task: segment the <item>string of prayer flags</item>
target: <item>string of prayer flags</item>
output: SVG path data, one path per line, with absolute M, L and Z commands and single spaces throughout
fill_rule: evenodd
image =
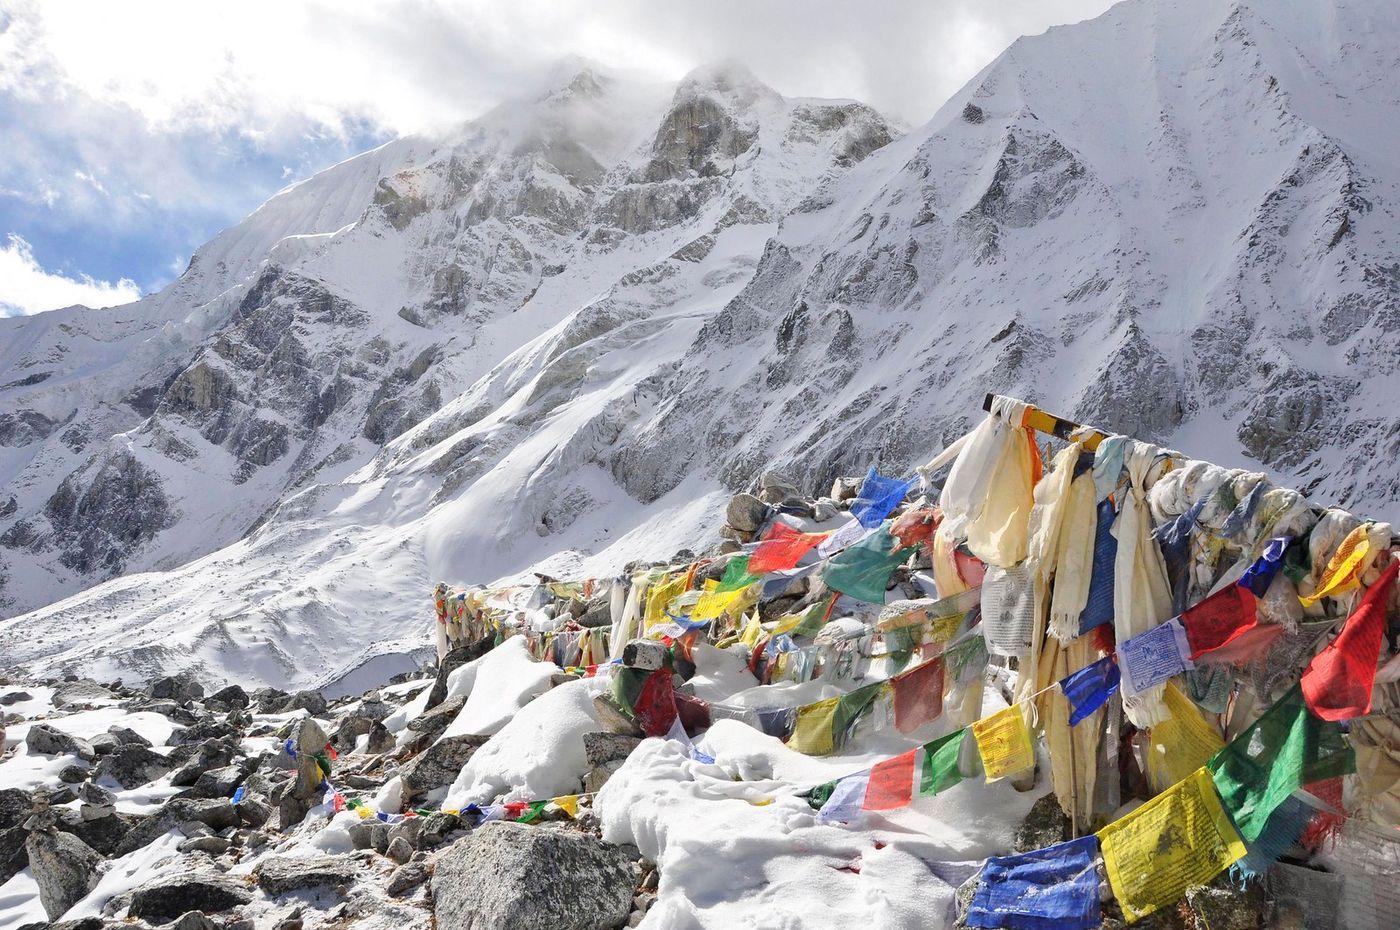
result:
M 1297 685 L 1207 763 L 1219 795 L 1243 838 L 1248 841 L 1257 840 L 1274 810 L 1304 784 L 1355 772 L 1355 754 L 1344 738 L 1339 724 L 1318 718 L 1309 709 Z
M 839 698 L 836 710 L 833 715 L 833 744 L 837 747 L 842 746 L 858 720 L 884 691 L 887 685 L 886 681 L 877 681 L 854 690 Z
M 1097 930 L 1102 924 L 1096 863 L 1099 849 L 1097 836 L 1089 835 L 1041 849 L 1014 855 L 988 858 L 979 873 L 965 916 L 966 926 L 976 928 L 1003 928 L 1007 930 Z
M 1294 537 L 1284 536 L 1270 539 L 1262 553 L 1246 570 L 1236 584 L 1249 590 L 1257 597 L 1263 597 L 1274 578 L 1283 565 L 1284 557 Z
M 1342 541 L 1330 559 L 1313 593 L 1299 598 L 1305 608 L 1314 605 L 1324 597 L 1335 597 L 1355 589 L 1360 585 L 1360 572 L 1370 553 L 1369 524 L 1362 524 L 1351 531 Z
M 908 734 L 941 715 L 943 706 L 944 672 L 944 659 L 940 656 L 917 666 L 892 678 L 894 720 L 896 728 L 902 733 Z
M 1128 922 L 1134 922 L 1180 899 L 1189 887 L 1205 883 L 1246 854 L 1246 848 L 1222 806 L 1208 770 L 1202 768 L 1123 817 L 1100 830 L 1097 835 L 1112 889 Z
M 1181 620 L 1174 618 L 1118 643 L 1117 648 L 1125 703 L 1130 695 L 1147 690 L 1194 666 L 1189 656 L 1190 648 Z
M 1119 688 L 1121 674 L 1114 656 L 1110 655 L 1102 658 L 1060 680 L 1058 686 L 1071 705 L 1070 726 L 1075 726 L 1104 706 Z
M 1229 584 L 1181 613 L 1179 620 L 1185 632 L 1190 651 L 1189 657 L 1194 660 L 1207 653 L 1231 643 L 1257 625 L 1257 599 L 1250 588 L 1238 584 Z
M 755 593 L 748 588 L 742 588 L 722 592 L 714 582 L 707 582 L 705 590 L 701 595 L 691 613 L 691 621 L 711 620 L 723 615 L 734 617 L 741 615 L 753 602 Z
M 1020 705 L 1013 705 L 1005 709 L 973 723 L 971 728 L 981 757 L 987 782 L 992 782 L 1008 775 L 1013 775 L 1033 768 L 1035 762 L 1034 745 Z
M 923 746 L 923 756 L 919 790 L 921 795 L 928 796 L 934 795 L 961 782 L 963 778 L 958 762 L 967 732 L 965 728 L 944 736 Z
M 747 571 L 758 574 L 793 569 L 805 554 L 820 544 L 829 535 L 825 533 L 803 533 L 781 522 L 776 522 L 772 526 L 766 539 L 759 544 L 755 551 L 748 556 Z
M 1313 712 L 1324 720 L 1339 721 L 1363 716 L 1369 713 L 1379 657 L 1387 625 L 1386 607 L 1400 567 L 1400 560 L 1394 560 L 1366 592 L 1357 608 L 1346 621 L 1340 634 L 1312 659 L 1301 678 L 1302 693 Z
M 863 527 L 872 528 L 879 526 L 886 518 L 904 499 L 910 490 L 918 481 L 917 477 L 907 481 L 881 476 L 872 465 L 850 509 L 851 513 Z
M 891 573 L 913 553 L 911 549 L 900 547 L 897 539 L 886 528 L 882 527 L 866 538 L 829 558 L 824 569 L 823 578 L 828 587 L 854 598 L 870 603 L 883 604 Z
M 870 769 L 815 788 L 807 793 L 809 803 L 820 810 L 818 820 L 822 822 L 849 822 L 862 810 L 880 811 L 900 808 L 910 804 L 916 790 L 920 796 L 931 796 L 961 782 L 962 776 L 957 764 L 966 730 L 961 729 L 922 746 L 877 764 Z

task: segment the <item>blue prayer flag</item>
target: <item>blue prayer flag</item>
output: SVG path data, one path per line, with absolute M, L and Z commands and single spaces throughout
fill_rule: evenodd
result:
M 1247 588 L 1257 597 L 1263 597 L 1272 581 L 1281 567 L 1284 555 L 1292 540 L 1290 536 L 1271 538 L 1260 557 L 1248 568 L 1237 582 L 1239 586 Z
M 1113 597 L 1115 580 L 1114 576 L 1117 547 L 1116 538 L 1111 534 L 1116 515 L 1112 500 L 1105 500 L 1098 504 L 1096 519 L 1096 530 L 1090 584 L 1085 607 L 1080 616 L 1080 631 L 1081 635 L 1101 625 L 1114 622 Z
M 1059 687 L 1072 706 L 1070 725 L 1074 726 L 1103 706 L 1113 694 L 1118 691 L 1120 682 L 1120 671 L 1113 656 L 1107 656 L 1060 680 Z
M 916 478 L 905 481 L 880 475 L 873 466 L 869 470 L 851 510 L 852 515 L 867 529 L 879 526 L 885 519 L 904 499 L 918 479 Z
M 1095 861 L 1098 855 L 1098 837 L 1090 835 L 1042 849 L 1010 856 L 988 858 L 980 874 L 966 915 L 966 926 L 978 928 L 1004 928 L 1008 930 L 1097 930 L 1102 922 Z

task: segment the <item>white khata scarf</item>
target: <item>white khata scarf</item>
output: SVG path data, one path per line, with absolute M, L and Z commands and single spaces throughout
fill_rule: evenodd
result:
M 1050 635 L 1063 644 L 1068 644 L 1079 635 L 1080 616 L 1085 608 L 1090 587 L 1097 520 L 1094 479 L 1087 472 L 1073 481 L 1068 493 L 1055 558 L 1055 574 L 1048 626 Z
M 1124 462 L 1129 484 L 1112 532 L 1117 542 L 1114 596 L 1114 622 L 1116 638 L 1120 643 L 1157 625 L 1172 616 L 1172 604 L 1169 581 L 1161 553 L 1151 534 L 1151 516 L 1146 499 L 1146 481 L 1158 449 L 1145 443 L 1131 441 L 1127 446 Z M 1133 692 L 1125 675 L 1120 685 L 1125 713 L 1134 725 L 1144 729 L 1164 721 L 1169 715 L 1163 701 L 1164 685 L 1157 685 L 1140 692 Z

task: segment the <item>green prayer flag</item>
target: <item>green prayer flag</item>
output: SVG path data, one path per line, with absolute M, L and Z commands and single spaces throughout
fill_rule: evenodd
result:
M 1355 755 L 1345 740 L 1339 723 L 1321 720 L 1309 710 L 1297 684 L 1253 724 L 1213 756 L 1207 764 L 1224 806 L 1244 839 L 1252 843 L 1259 838 L 1274 810 L 1299 788 L 1313 782 L 1355 772 Z
M 814 810 L 820 810 L 830 798 L 837 785 L 837 780 L 833 780 L 814 787 L 803 795 Z
M 521 813 L 517 820 L 521 823 L 531 823 L 539 819 L 548 801 L 536 801 L 530 803 L 529 807 Z
M 802 619 L 796 628 L 789 632 L 793 636 L 815 636 L 825 624 L 825 617 L 836 595 L 832 595 L 813 604 L 805 611 Z
M 725 570 L 715 591 L 720 592 L 727 592 L 739 590 L 759 580 L 760 576 L 748 573 L 749 555 L 743 555 L 731 559 L 726 565 Z
M 884 680 L 859 688 L 841 697 L 838 702 L 833 716 L 832 727 L 833 745 L 838 747 L 842 745 L 857 721 L 870 707 L 881 692 L 885 684 Z
M 891 534 L 888 523 L 864 539 L 832 556 L 823 570 L 823 579 L 830 588 L 857 599 L 871 603 L 884 604 L 891 573 L 913 553 L 913 548 L 900 548 L 898 539 Z
M 963 778 L 958 766 L 958 759 L 966 731 L 965 727 L 924 745 L 922 772 L 919 793 L 925 795 L 934 795 L 960 782 Z

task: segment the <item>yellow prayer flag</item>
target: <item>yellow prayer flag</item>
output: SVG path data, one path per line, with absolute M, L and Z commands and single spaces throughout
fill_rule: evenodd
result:
M 997 713 L 973 723 L 972 730 L 983 764 L 988 782 L 1032 768 L 1035 763 L 1034 746 L 1021 708 L 1016 704 Z
M 787 743 L 789 748 L 808 755 L 821 755 L 831 752 L 834 748 L 833 730 L 835 717 L 840 698 L 831 698 L 797 708 L 794 730 Z
M 711 586 L 718 587 L 716 582 L 707 582 L 705 593 L 701 595 L 691 615 L 691 619 L 696 621 L 713 619 L 723 614 L 735 617 L 739 616 L 756 600 L 757 590 L 761 585 L 756 584 L 733 591 L 717 592 Z
M 653 627 L 667 621 L 666 609 L 670 602 L 685 591 L 688 572 L 682 571 L 660 580 L 653 584 L 646 597 L 643 630 L 644 636 Z
M 757 614 L 751 616 L 740 638 L 740 642 L 751 649 L 756 647 L 763 633 L 762 626 L 758 618 Z
M 572 818 L 577 818 L 579 797 L 576 795 L 553 798 L 553 803 L 556 805 Z
M 1189 887 L 1205 883 L 1246 854 L 1246 847 L 1222 807 L 1208 769 L 1202 767 L 1176 785 L 1097 833 L 1112 889 L 1127 920 L 1131 923 L 1179 900 Z
M 929 631 L 924 642 L 939 643 L 947 643 L 954 637 L 963 620 L 962 614 L 933 618 L 929 623 Z
M 1209 760 L 1225 744 L 1216 728 L 1204 717 L 1199 709 L 1173 683 L 1167 682 L 1164 693 L 1164 702 L 1169 713 L 1168 718 L 1150 729 L 1147 761 L 1148 782 L 1154 791 L 1163 791 L 1185 778 Z
M 1370 553 L 1369 524 L 1363 524 L 1350 532 L 1342 541 L 1330 559 L 1313 594 L 1298 598 L 1304 607 L 1311 606 L 1324 597 L 1338 596 L 1359 587 L 1361 567 Z

